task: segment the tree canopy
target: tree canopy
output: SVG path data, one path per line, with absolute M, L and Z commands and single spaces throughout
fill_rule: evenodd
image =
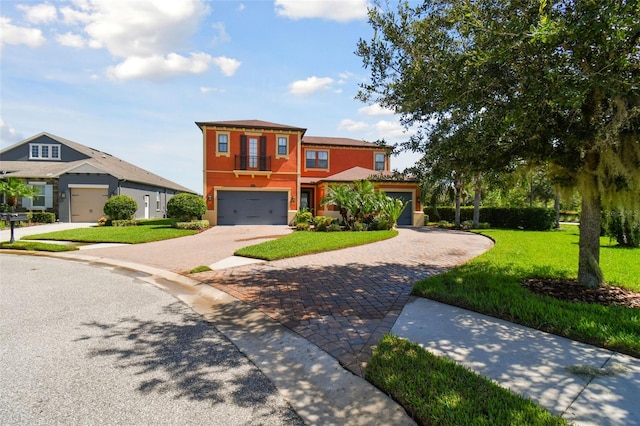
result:
M 418 134 L 406 144 L 409 148 L 426 154 L 427 158 L 454 156 L 463 149 L 465 162 L 472 155 L 475 168 L 495 170 L 520 162 L 547 163 L 556 183 L 578 188 L 582 196 L 582 213 L 578 280 L 585 286 L 594 287 L 603 282 L 599 267 L 600 210 L 602 206 L 639 209 L 640 196 L 640 2 L 636 0 L 610 0 L 603 2 L 592 0 L 432 0 L 414 6 L 402 1 L 394 11 L 378 3 L 369 12 L 369 21 L 375 31 L 371 40 L 360 40 L 357 53 L 371 73 L 370 81 L 362 84 L 357 98 L 368 103 L 376 102 L 401 114 L 403 125 L 418 127 Z

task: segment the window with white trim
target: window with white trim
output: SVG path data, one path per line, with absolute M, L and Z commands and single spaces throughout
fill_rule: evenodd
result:
M 28 209 L 41 210 L 53 207 L 53 185 L 47 184 L 44 182 L 29 182 L 30 186 L 37 191 L 35 195 L 29 198 L 25 197 L 22 198 L 22 206 Z
M 60 144 L 52 144 L 30 143 L 29 146 L 29 159 L 34 160 L 60 160 Z
M 322 151 L 306 150 L 306 160 L 305 164 L 307 168 L 328 169 L 328 151 Z
M 161 209 L 161 198 L 159 190 L 157 193 L 156 191 L 156 211 L 160 211 Z

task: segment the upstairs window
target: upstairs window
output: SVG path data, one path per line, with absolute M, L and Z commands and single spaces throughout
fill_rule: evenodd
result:
M 286 136 L 278 136 L 277 139 L 277 155 L 280 156 L 286 156 L 288 153 L 288 140 Z
M 306 150 L 306 168 L 328 169 L 328 151 L 320 151 Z
M 375 153 L 374 165 L 374 169 L 377 171 L 384 171 L 385 169 L 385 157 L 386 157 L 384 153 Z
M 217 136 L 217 145 L 216 149 L 218 154 L 229 154 L 229 134 L 227 133 L 218 133 Z
M 42 160 L 60 160 L 60 145 L 54 144 L 45 144 L 31 143 L 29 151 L 29 159 Z

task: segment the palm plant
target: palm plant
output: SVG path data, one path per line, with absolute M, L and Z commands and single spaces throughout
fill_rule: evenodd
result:
M 5 180 L 0 181 L 0 193 L 4 195 L 5 199 L 5 202 L 11 206 L 12 211 L 15 211 L 19 197 L 32 197 L 38 194 L 37 190 L 31 186 L 13 177 L 10 177 Z

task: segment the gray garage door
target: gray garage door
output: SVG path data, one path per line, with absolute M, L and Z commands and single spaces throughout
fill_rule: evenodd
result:
M 218 191 L 218 214 L 217 221 L 218 225 L 287 225 L 288 192 L 231 191 Z
M 393 198 L 400 199 L 405 201 L 409 201 L 409 203 L 401 215 L 397 222 L 398 225 L 405 225 L 412 226 L 412 214 L 413 210 L 412 203 L 412 193 L 404 192 L 386 192 L 385 190 L 386 195 Z

